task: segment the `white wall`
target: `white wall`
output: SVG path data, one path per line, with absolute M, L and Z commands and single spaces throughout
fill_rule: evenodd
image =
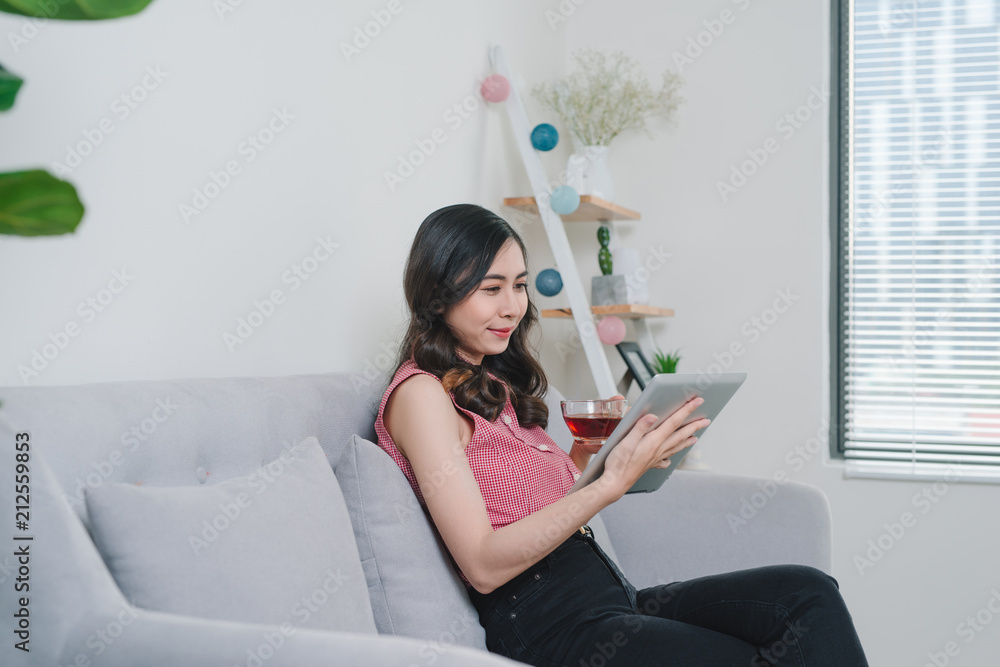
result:
M 221 20 L 208 3 L 158 1 L 139 17 L 102 24 L 48 24 L 16 52 L 8 39 L 0 40 L 0 63 L 28 79 L 13 112 L 0 116 L 1 170 L 52 164 L 107 117 L 115 128 L 71 175 L 89 209 L 75 236 L 0 241 L 1 385 L 22 384 L 19 368 L 70 323 L 81 330 L 29 383 L 35 385 L 196 376 L 261 375 L 362 370 L 397 342 L 404 320 L 400 268 L 419 221 L 438 206 L 466 200 L 498 209 L 501 198 L 528 192 L 503 111 L 480 104 L 457 128 L 443 116 L 490 72 L 486 48 L 503 43 L 523 88 L 566 71 L 567 53 L 580 46 L 618 47 L 637 55 L 652 73 L 663 69 L 726 8 L 733 19 L 683 70 L 688 101 L 673 128 L 656 125 L 656 140 L 627 135 L 614 143 L 611 160 L 620 203 L 642 212 L 642 222 L 617 224 L 618 239 L 645 254 L 661 246 L 674 257 L 649 280 L 653 303 L 677 309 L 675 318 L 649 321 L 654 336 L 664 349 L 682 348 L 681 372 L 704 370 L 737 341 L 744 350 L 729 366 L 751 377 L 704 443 L 702 455 L 714 470 L 763 476 L 781 472 L 822 487 L 834 506 L 834 568 L 874 665 L 921 665 L 952 640 L 961 649 L 950 665 L 985 665 L 1000 652 L 1000 619 L 967 639 L 955 629 L 1000 590 L 997 487 L 953 484 L 925 515 L 912 499 L 926 484 L 843 480 L 840 467 L 815 456 L 799 465 L 792 456 L 823 430 L 828 411 L 828 289 L 827 120 L 825 107 L 789 136 L 775 125 L 828 81 L 828 3 L 783 1 L 585 2 L 553 30 L 545 14 L 558 2 L 412 2 L 350 63 L 338 46 L 388 3 L 243 3 Z M 563 358 L 555 346 L 571 338 L 570 322 L 544 321 L 541 357 L 554 385 L 580 396 L 594 392 L 582 350 Z M 438 127 L 448 138 L 415 173 L 391 193 L 382 174 Z M 229 351 L 222 336 L 275 288 L 287 299 L 246 342 Z M 724 202 L 715 184 L 771 136 L 779 147 L 762 168 Z M 919 518 L 885 556 L 861 575 L 852 561 L 907 510 Z M 242 170 L 202 213 L 185 222 L 177 209 L 232 159 Z M 327 236 L 340 246 L 298 290 L 281 277 Z M 251 163 L 240 143 L 266 126 L 276 106 L 296 116 Z M 596 274 L 596 223 L 581 223 L 569 229 L 585 281 Z M 135 278 L 92 322 L 77 305 L 101 294 L 117 269 Z M 540 224 L 512 216 L 529 243 L 532 272 L 553 265 Z M 147 66 L 168 74 L 126 118 L 115 100 L 142 82 Z M 793 304 L 764 330 L 757 326 L 782 290 L 795 296 Z M 555 179 L 569 152 L 565 142 L 543 160 Z M 0 17 L 0 36 L 25 30 L 26 21 Z M 528 98 L 532 121 L 554 120 Z M 540 308 L 566 305 L 559 297 L 537 297 Z
M 401 2 L 402 9 L 371 43 L 348 62 L 340 46 L 390 3 L 244 2 L 220 19 L 211 3 L 159 1 L 137 17 L 107 23 L 48 23 L 16 51 L 6 35 L 30 29 L 28 21 L 1 15 L 0 63 L 27 79 L 13 111 L 0 117 L 3 142 L 0 170 L 50 166 L 105 122 L 113 129 L 70 175 L 89 210 L 76 235 L 41 239 L 3 238 L 0 244 L 0 349 L 0 384 L 54 384 L 170 377 L 305 373 L 363 368 L 362 361 L 397 343 L 403 315 L 401 268 L 416 229 L 426 214 L 445 204 L 467 201 L 498 208 L 504 195 L 525 191 L 526 178 L 510 142 L 505 114 L 479 100 L 478 83 L 490 71 L 487 46 L 507 44 L 513 68 L 546 77 L 564 70 L 565 36 L 553 33 L 529 2 Z M 439 127 L 446 139 L 412 175 L 391 191 L 382 175 Z M 286 300 L 244 343 L 228 346 L 222 338 L 277 288 Z M 180 205 L 194 206 L 194 189 L 214 189 L 209 172 L 221 173 L 232 160 L 240 171 L 203 211 L 184 220 Z M 338 246 L 305 282 L 283 277 L 326 237 Z M 101 296 L 116 271 L 124 271 L 130 282 L 100 313 L 78 303 Z M 275 108 L 294 116 L 263 150 L 256 153 L 246 137 L 268 132 Z M 133 110 L 117 99 L 143 83 L 147 67 L 164 73 Z M 75 323 L 79 333 L 44 366 L 33 355 Z M 471 107 L 460 116 L 453 105 Z

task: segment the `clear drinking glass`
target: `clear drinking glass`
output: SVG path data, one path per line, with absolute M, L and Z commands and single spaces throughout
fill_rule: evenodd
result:
M 561 400 L 561 406 L 563 417 L 574 438 L 574 443 L 584 452 L 592 454 L 597 452 L 621 420 L 628 408 L 627 399 L 585 399 L 581 400 Z

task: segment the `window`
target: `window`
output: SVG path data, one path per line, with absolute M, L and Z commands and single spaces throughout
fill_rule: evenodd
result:
M 838 91 L 832 122 L 832 278 L 833 403 L 832 456 L 844 458 L 849 476 L 899 476 L 1000 482 L 1000 0 L 833 0 L 834 89 Z

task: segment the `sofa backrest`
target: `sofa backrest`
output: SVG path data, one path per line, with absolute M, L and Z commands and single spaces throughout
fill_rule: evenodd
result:
M 187 379 L 138 382 L 120 382 L 72 386 L 0 388 L 1 410 L 14 429 L 30 431 L 33 443 L 41 450 L 72 507 L 86 524 L 85 487 L 93 488 L 110 481 L 168 486 L 199 485 L 247 474 L 279 456 L 282 450 L 315 434 L 333 467 L 353 433 L 374 440 L 374 417 L 389 377 L 367 379 L 353 373 L 324 374 L 260 378 Z
M 279 456 L 283 449 L 315 434 L 334 468 L 353 433 L 375 442 L 374 422 L 382 396 L 391 378 L 387 371 L 379 375 L 340 372 L 323 374 L 271 377 L 213 378 L 115 382 L 69 386 L 0 388 L 0 409 L 15 429 L 30 430 L 33 442 L 40 448 L 72 507 L 86 524 L 84 489 L 111 481 L 173 486 L 209 483 L 247 474 Z M 559 412 L 560 392 L 551 386 L 546 399 L 551 413 L 547 432 L 566 451 L 573 440 Z

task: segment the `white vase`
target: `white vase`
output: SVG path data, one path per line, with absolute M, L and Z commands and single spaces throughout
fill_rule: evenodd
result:
M 568 160 L 566 184 L 571 186 L 581 195 L 591 195 L 613 203 L 615 195 L 613 183 L 607 163 L 608 146 L 586 146 L 581 150 L 573 153 Z

